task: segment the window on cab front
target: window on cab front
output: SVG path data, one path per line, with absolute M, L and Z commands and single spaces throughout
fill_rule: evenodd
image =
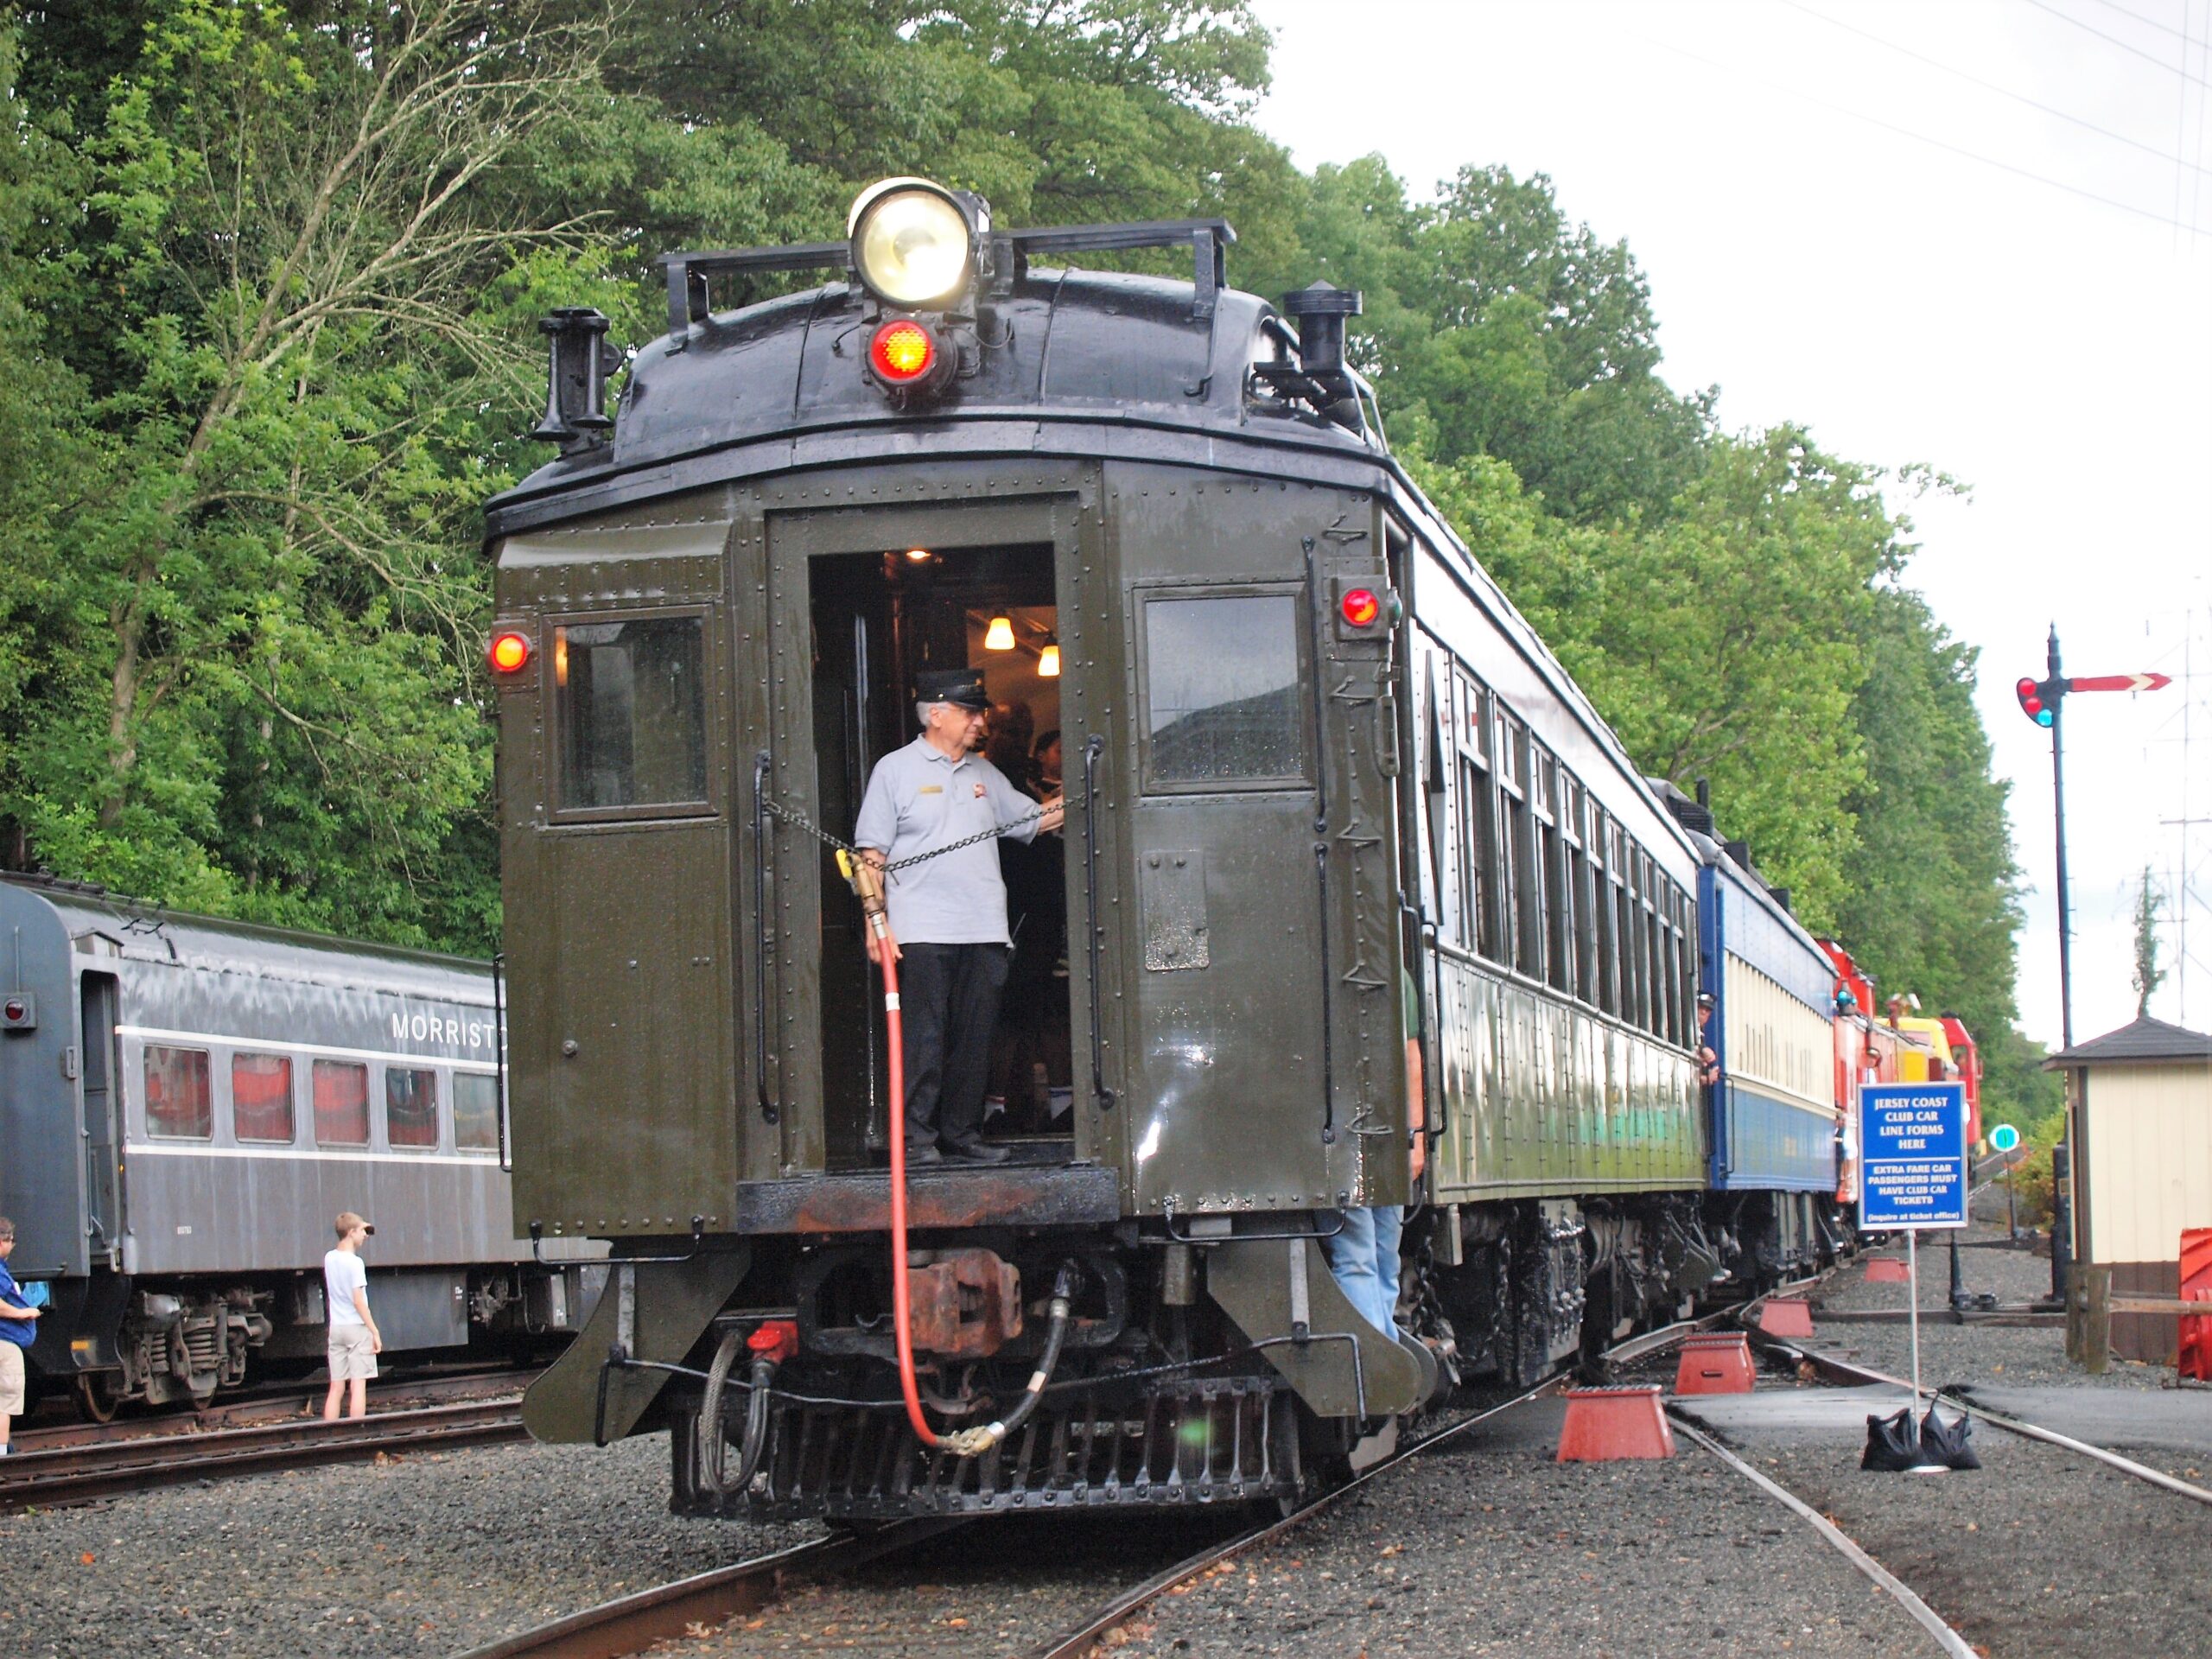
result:
M 435 1071 L 425 1069 L 388 1067 L 385 1072 L 387 1144 L 394 1149 L 435 1149 L 440 1144 Z
M 204 1141 L 212 1140 L 213 1122 L 209 1056 L 207 1051 L 149 1045 L 143 1052 L 146 1127 L 150 1137 Z
M 1306 699 L 1302 693 L 1297 598 L 1292 593 L 1239 591 L 1193 597 L 1155 597 L 1144 604 L 1146 778 L 1148 787 L 1178 791 L 1300 784 L 1305 780 Z
M 498 1087 L 496 1077 L 482 1073 L 455 1071 L 453 1076 L 453 1105 L 456 1147 L 458 1150 L 497 1152 L 499 1146 Z
M 291 1059 L 284 1055 L 240 1052 L 232 1058 L 232 1096 L 233 1134 L 238 1141 L 289 1144 L 294 1140 L 295 1128 Z
M 553 663 L 559 807 L 564 812 L 635 815 L 639 808 L 705 810 L 708 804 L 703 618 L 695 615 L 571 622 L 553 629 Z
M 362 1063 L 316 1058 L 312 1064 L 311 1075 L 315 1143 L 321 1147 L 365 1147 L 369 1144 L 368 1067 Z

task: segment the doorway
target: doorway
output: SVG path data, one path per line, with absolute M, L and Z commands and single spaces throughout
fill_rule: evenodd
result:
M 916 547 L 814 556 L 807 560 L 814 752 L 821 824 L 849 837 L 876 763 L 917 738 L 914 677 L 925 670 L 980 668 L 992 706 L 982 753 L 1022 792 L 1039 801 L 1058 790 L 1061 705 L 1053 546 L 1042 543 L 993 546 Z M 991 1053 L 982 1134 L 1024 1162 L 1064 1163 L 1072 1155 L 1074 1128 L 1065 856 L 1062 836 L 998 841 L 1013 948 Z M 865 950 L 862 918 L 826 845 L 820 849 L 822 891 L 820 1054 L 825 1147 L 830 1169 L 879 1167 L 898 1114 L 890 1100 L 879 976 Z

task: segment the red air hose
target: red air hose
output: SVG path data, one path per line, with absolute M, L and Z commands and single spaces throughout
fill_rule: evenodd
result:
M 941 1442 L 926 1419 L 919 1396 L 912 1353 L 907 1238 L 907 1204 L 905 1140 L 903 1027 L 895 955 L 884 932 L 877 932 L 884 982 L 889 1067 L 889 1097 L 891 1119 L 889 1192 L 894 1332 L 899 1374 L 909 1422 L 921 1445 L 935 1449 Z

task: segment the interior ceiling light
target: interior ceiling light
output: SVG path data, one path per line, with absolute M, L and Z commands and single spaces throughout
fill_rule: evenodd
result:
M 1015 640 L 1009 615 L 1002 613 L 992 616 L 984 639 L 984 648 L 994 651 L 1007 651 L 1015 648 Z
M 952 298 L 969 280 L 974 233 L 966 213 L 946 190 L 923 179 L 899 178 L 873 185 L 855 200 L 849 222 L 851 260 L 863 283 L 880 298 L 893 305 L 918 308 Z
M 1040 652 L 1038 670 L 1040 677 L 1056 677 L 1061 674 L 1060 648 L 1056 641 L 1044 645 Z
M 933 556 L 930 550 L 923 547 L 913 547 L 906 550 L 905 557 L 911 562 L 918 563 L 928 562 Z

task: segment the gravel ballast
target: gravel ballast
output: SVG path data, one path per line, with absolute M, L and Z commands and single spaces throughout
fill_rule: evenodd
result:
M 1563 1406 L 1548 1401 L 1510 1413 L 1395 1471 L 1288 1537 L 1158 1606 L 1121 1651 L 1140 1656 L 1224 1655 L 1512 1655 L 1529 1659 L 1588 1656 L 1865 1656 L 1927 1651 L 1926 1633 L 1800 1519 L 1718 1460 L 1684 1441 L 1672 1461 L 1560 1465 L 1553 1459 Z
M 0 1516 L 0 1550 L 10 1586 L 0 1604 L 0 1652 L 29 1656 L 156 1653 L 183 1659 L 452 1654 L 611 1598 L 797 1542 L 818 1529 L 681 1521 L 666 1514 L 668 1449 L 665 1436 L 649 1436 L 607 1448 L 519 1445 L 401 1457 L 152 1491 L 103 1504 Z
M 2176 1386 L 2172 1370 L 2114 1358 L 2107 1372 L 2094 1376 L 2066 1358 L 2063 1325 L 2018 1327 L 1981 1323 L 1955 1325 L 1948 1318 L 1948 1246 L 1942 1234 L 1923 1234 L 1918 1255 L 1923 1382 L 1929 1387 L 1976 1383 L 2019 1387 L 2054 1384 L 2113 1389 L 2155 1389 Z M 1910 1375 L 1910 1332 L 1907 1323 L 1821 1322 L 1821 1311 L 1904 1310 L 1909 1306 L 1906 1284 L 1866 1282 L 1863 1255 L 1830 1277 L 1814 1297 L 1815 1334 L 1811 1344 L 1895 1376 Z M 2049 1297 L 2051 1284 L 2049 1256 L 2009 1249 L 1967 1248 L 1960 1251 L 1962 1287 L 1969 1292 L 1993 1293 L 2001 1305 L 2012 1306 Z M 2001 1222 L 1994 1230 L 1981 1224 L 1961 1232 L 1961 1243 L 1998 1243 L 2005 1237 Z M 1904 1257 L 1902 1238 L 1877 1246 L 1867 1254 Z

